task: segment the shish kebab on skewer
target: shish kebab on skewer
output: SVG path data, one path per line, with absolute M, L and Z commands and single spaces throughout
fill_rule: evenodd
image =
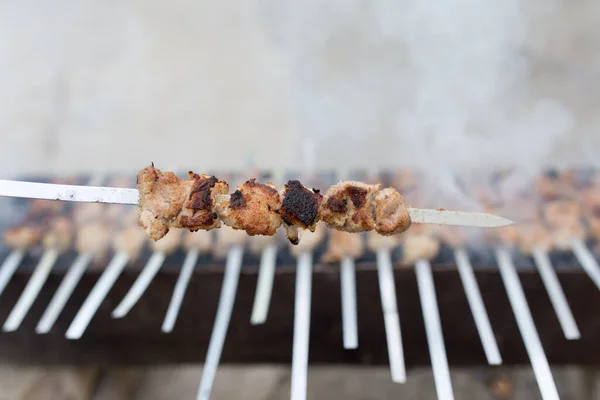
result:
M 141 170 L 137 177 L 137 189 L 130 189 L 50 184 L 0 180 L 0 195 L 5 196 L 70 201 L 91 202 L 138 205 L 138 224 L 143 227 L 146 235 L 155 240 L 162 239 L 171 228 L 183 228 L 193 231 L 220 228 L 221 222 L 237 230 L 244 230 L 249 235 L 274 235 L 280 226 L 284 226 L 288 240 L 293 244 L 299 244 L 298 228 L 314 231 L 318 222 L 323 221 L 328 228 L 349 232 L 375 231 L 384 236 L 402 233 L 414 223 L 422 223 L 482 227 L 498 227 L 512 225 L 513 221 L 492 214 L 449 211 L 442 209 L 420 209 L 407 207 L 401 195 L 392 187 L 382 189 L 380 184 L 370 185 L 361 182 L 343 181 L 332 186 L 322 195 L 318 189 L 309 189 L 296 180 L 290 180 L 280 192 L 270 183 L 262 184 L 253 179 L 247 180 L 229 195 L 229 185 L 213 176 L 196 174 L 190 171 L 188 180 L 182 180 L 172 172 L 162 172 L 152 164 Z

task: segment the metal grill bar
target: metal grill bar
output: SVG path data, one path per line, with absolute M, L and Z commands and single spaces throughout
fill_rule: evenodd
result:
M 187 253 L 174 289 L 173 293 L 161 330 L 166 333 L 172 332 L 188 285 L 199 256 L 199 251 L 192 249 Z
M 341 262 L 340 267 L 341 295 L 342 314 L 343 334 L 343 345 L 345 349 L 356 349 L 358 346 L 358 334 L 356 302 L 355 264 L 353 259 L 348 257 L 344 257 Z
M 8 283 L 21 263 L 25 255 L 25 250 L 20 249 L 18 250 L 13 250 L 7 257 L 0 268 L 0 295 L 3 293 Z
M 265 323 L 267 318 L 272 291 L 276 265 L 277 247 L 273 244 L 268 245 L 262 250 L 258 277 L 256 290 L 251 317 L 251 324 L 256 325 Z
M 573 252 L 581 265 L 590 278 L 600 290 L 600 267 L 597 262 L 593 255 L 582 241 L 576 238 L 572 238 L 571 243 Z
M 506 289 L 507 294 L 527 351 L 543 400 L 558 400 L 559 396 L 546 356 L 539 337 L 528 305 L 514 265 L 510 255 L 506 249 L 499 248 L 495 250 L 500 273 Z

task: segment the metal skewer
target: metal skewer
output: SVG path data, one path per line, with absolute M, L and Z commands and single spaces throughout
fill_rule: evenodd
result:
M 457 249 L 454 254 L 459 273 L 466 295 L 482 344 L 487 360 L 490 365 L 501 365 L 502 361 L 496 340 L 482 298 L 467 252 L 463 249 Z
M 178 279 L 176 283 L 170 303 L 164 320 L 161 329 L 163 332 L 168 333 L 172 332 L 178 314 L 189 282 L 197 262 L 199 255 L 199 251 L 196 249 L 190 249 L 187 253 L 180 272 Z
M 310 334 L 311 289 L 312 289 L 312 252 L 303 252 L 298 256 L 296 278 L 294 318 L 293 349 L 291 371 L 291 400 L 305 400 L 307 396 L 307 376 Z
M 139 201 L 139 194 L 138 189 L 69 185 L 65 185 L 4 180 L 0 180 L 0 196 L 45 199 L 80 202 L 97 202 L 117 204 L 137 205 Z M 483 213 L 429 209 L 407 208 L 413 223 L 437 224 L 479 227 L 498 227 L 511 225 L 515 222 L 499 216 Z M 229 200 L 229 195 L 219 195 L 215 197 L 217 202 Z
M 234 303 L 242 264 L 243 252 L 243 248 L 240 244 L 229 248 L 226 264 L 224 276 L 219 303 L 206 357 L 202 376 L 197 396 L 197 400 L 209 400 L 220 359 Z
M 129 261 L 129 255 L 125 252 L 117 252 L 114 256 L 100 277 L 91 291 L 69 327 L 65 335 L 66 339 L 79 339 L 87 328 L 88 325 L 104 299 Z
M 446 352 L 444 343 L 442 330 L 431 268 L 429 262 L 425 260 L 418 260 L 415 264 L 418 288 L 421 300 L 422 311 L 424 319 L 426 333 L 438 399 L 446 399 L 450 400 L 454 398 Z
M 11 251 L 0 267 L 0 295 L 2 294 L 11 278 L 22 261 L 25 255 L 26 250 L 22 249 L 16 249 Z
M 599 289 L 600 289 L 600 267 L 597 262 L 593 255 L 586 246 L 580 239 L 576 238 L 572 238 L 571 241 L 572 249 L 577 259 L 581 265 L 584 270 Z
M 166 258 L 166 253 L 162 251 L 155 251 L 150 257 L 134 283 L 123 299 L 113 311 L 111 315 L 114 318 L 123 318 L 139 300 L 154 278 L 163 264 Z
M 508 297 L 526 348 L 541 395 L 544 400 L 558 400 L 559 396 L 551 371 L 538 334 L 515 267 L 508 250 L 499 247 L 496 251 L 496 257 L 500 273 L 506 289 Z
M 6 332 L 11 332 L 17 330 L 37 297 L 59 255 L 59 251 L 55 249 L 46 249 L 29 280 L 25 288 L 4 324 L 2 329 Z
M 343 337 L 343 345 L 345 349 L 354 349 L 358 348 L 358 332 L 356 296 L 355 267 L 354 259 L 346 256 L 342 260 L 340 264 L 341 295 L 342 315 Z
M 381 300 L 385 327 L 391 378 L 394 383 L 406 383 L 406 372 L 399 315 L 397 308 L 397 299 L 391 257 L 390 249 L 382 249 L 377 251 L 377 265 Z
M 581 335 L 574 318 L 566 298 L 549 257 L 547 253 L 544 249 L 538 247 L 533 250 L 533 257 L 550 299 L 566 339 L 571 340 L 580 339 Z
M 277 247 L 275 244 L 269 244 L 262 249 L 259 271 L 256 290 L 251 317 L 251 324 L 254 325 L 265 323 L 268 313 L 272 291 L 273 282 L 274 280 L 276 263 Z

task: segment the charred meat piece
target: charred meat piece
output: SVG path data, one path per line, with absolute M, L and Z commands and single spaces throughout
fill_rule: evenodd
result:
M 317 189 L 310 189 L 304 186 L 298 180 L 290 180 L 281 191 L 280 195 L 282 200 L 280 210 L 280 214 L 283 224 L 286 229 L 286 236 L 292 244 L 298 244 L 299 239 L 298 232 L 298 228 L 306 229 L 314 233 L 319 217 L 319 211 L 323 198 Z
M 42 238 L 43 231 L 43 227 L 37 224 L 27 224 L 25 225 L 17 226 L 6 229 L 3 234 L 4 243 L 8 248 L 15 249 L 26 249 L 34 246 L 39 243 Z
M 214 176 L 196 174 L 190 171 L 188 180 L 182 181 L 172 172 L 161 172 L 152 165 L 145 168 L 138 174 L 138 188 L 140 195 L 138 222 L 148 236 L 157 241 L 166 234 L 170 227 L 179 228 L 186 228 L 193 231 L 202 229 L 207 230 L 220 227 L 220 223 L 214 209 L 215 205 L 215 195 L 227 193 L 229 189 L 227 183 L 220 181 Z
M 364 244 L 362 235 L 341 231 L 330 231 L 327 250 L 322 257 L 323 262 L 340 262 L 345 257 L 349 257 L 353 259 L 357 259 L 360 258 L 364 250 Z
M 265 184 L 260 184 L 254 179 L 250 179 L 238 187 L 236 191 L 232 193 L 228 202 L 224 202 L 217 204 L 216 211 L 224 224 L 238 230 L 244 230 L 249 236 L 260 235 L 273 236 L 282 223 L 280 214 L 281 202 L 280 196 L 275 186 L 269 183 Z
M 53 219 L 50 223 L 49 231 L 43 236 L 42 243 L 46 249 L 55 249 L 61 252 L 66 252 L 70 247 L 73 241 L 74 233 L 74 225 L 66 216 L 60 216 Z
M 334 185 L 325 193 L 320 212 L 322 220 L 331 228 L 348 232 L 359 232 L 375 230 L 382 235 L 391 235 L 403 232 L 411 226 L 411 219 L 402 197 L 394 188 L 381 189 L 379 184 L 371 185 L 354 181 L 346 181 Z

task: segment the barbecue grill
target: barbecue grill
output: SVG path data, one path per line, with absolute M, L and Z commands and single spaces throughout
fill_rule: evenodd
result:
M 250 242 L 229 247 L 225 258 L 206 251 L 185 251 L 180 247 L 170 253 L 152 252 L 147 241 L 137 257 L 122 251 L 108 250 L 103 256 L 77 253 L 73 246 L 63 253 L 45 249 L 39 244 L 20 250 L 3 247 L 0 253 L 0 311 L 3 323 L 0 344 L 0 356 L 14 362 L 52 364 L 143 364 L 205 362 L 198 398 L 208 398 L 218 363 L 277 363 L 292 364 L 292 399 L 304 399 L 306 391 L 306 364 L 340 364 L 389 365 L 391 379 L 401 384 L 411 377 L 405 371 L 416 366 L 432 366 L 439 399 L 453 398 L 449 368 L 455 366 L 531 364 L 543 399 L 558 398 L 549 364 L 598 365 L 600 321 L 593 313 L 599 302 L 600 275 L 591 228 L 585 238 L 569 237 L 569 249 L 535 247 L 529 255 L 499 239 L 482 240 L 483 233 L 468 235 L 465 244 L 453 248 L 443 241 L 433 256 L 407 263 L 403 244 L 375 251 L 367 248 L 358 259 L 342 258 L 338 264 L 321 261 L 330 239 L 326 237 L 312 252 L 295 257 L 285 240 L 266 245 L 260 253 L 249 251 Z M 559 189 L 549 196 L 545 191 L 537 207 L 569 196 L 568 190 L 580 191 L 594 186 L 595 171 L 562 170 L 539 174 L 542 183 Z M 73 219 L 75 204 L 68 204 L 42 221 L 32 214 L 32 200 L 2 198 L 2 206 L 9 211 L 0 222 L 2 231 L 28 222 L 45 226 L 60 215 Z M 339 178 L 332 172 L 315 174 L 306 181 L 315 187 L 324 187 Z M 533 184 L 513 195 L 522 202 L 535 201 L 530 194 L 544 191 Z M 134 207 L 106 205 L 123 209 L 111 226 L 113 236 Z M 394 185 L 398 171 L 386 171 L 373 179 Z M 262 174 L 259 180 L 283 180 L 301 176 L 293 174 Z M 76 182 L 110 181 L 114 176 L 75 177 Z M 504 171 L 488 177 L 493 186 L 510 174 Z M 351 173 L 353 179 L 368 179 L 369 173 Z M 19 180 L 52 182 L 56 180 L 26 177 Z M 584 217 L 586 227 L 590 227 L 595 214 Z M 210 232 L 213 242 L 218 233 Z

